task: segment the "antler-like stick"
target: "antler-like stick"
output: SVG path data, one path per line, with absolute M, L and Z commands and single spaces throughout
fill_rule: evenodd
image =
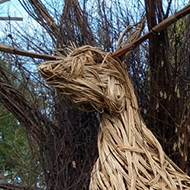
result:
M 188 5 L 182 9 L 166 19 L 161 22 L 157 25 L 153 27 L 150 31 L 143 36 L 139 38 L 131 44 L 115 51 L 116 52 L 112 53 L 112 57 L 114 58 L 122 56 L 122 55 L 127 53 L 127 52 L 132 50 L 144 41 L 149 38 L 155 33 L 158 33 L 162 31 L 175 22 L 181 18 L 185 16 L 190 13 L 190 4 Z

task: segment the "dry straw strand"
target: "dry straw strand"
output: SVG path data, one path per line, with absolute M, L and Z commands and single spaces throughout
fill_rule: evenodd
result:
M 48 84 L 57 89 L 65 96 L 72 100 L 78 107 L 84 111 L 99 111 L 102 116 L 100 130 L 98 136 L 98 146 L 99 156 L 93 168 L 91 175 L 90 189 L 93 190 L 123 190 L 127 189 L 132 190 L 158 190 L 162 189 L 169 190 L 190 190 L 190 178 L 173 163 L 165 154 L 159 142 L 146 126 L 139 114 L 138 109 L 138 105 L 134 90 L 127 72 L 120 60 L 113 59 L 110 54 L 104 52 L 97 48 L 89 46 L 82 46 L 71 53 L 65 58 L 61 60 L 49 61 L 42 63 L 38 68 Z

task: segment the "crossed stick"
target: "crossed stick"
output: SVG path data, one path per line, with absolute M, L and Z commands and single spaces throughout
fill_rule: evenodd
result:
M 126 46 L 117 50 L 110 55 L 114 58 L 118 58 L 123 55 L 132 50 L 140 44 L 147 39 L 149 39 L 154 33 L 158 33 L 162 31 L 175 22 L 181 18 L 185 16 L 190 13 L 190 4 L 187 5 L 187 6 L 182 9 L 166 19 L 161 22 L 157 25 L 153 27 L 150 31 L 145 34 L 144 36 L 140 37 L 129 45 Z M 15 54 L 25 56 L 47 60 L 58 60 L 63 58 L 60 56 L 56 56 L 44 54 L 39 54 L 26 51 L 17 49 L 14 48 L 0 43 L 0 51 L 7 53 Z

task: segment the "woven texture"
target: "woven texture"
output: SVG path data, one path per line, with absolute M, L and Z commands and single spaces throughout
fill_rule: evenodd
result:
M 38 68 L 48 84 L 57 89 L 73 101 L 78 107 L 84 111 L 92 111 L 96 110 L 102 114 L 98 139 L 98 146 L 99 156 L 93 168 L 91 175 L 90 190 L 127 190 L 158 190 L 162 189 L 171 190 L 185 190 L 190 189 L 190 178 L 173 163 L 165 154 L 160 144 L 151 132 L 145 125 L 139 114 L 137 101 L 134 90 L 126 70 L 120 61 L 112 58 L 110 54 L 102 51 L 100 49 L 89 46 L 84 46 L 75 50 L 61 60 L 44 62 Z

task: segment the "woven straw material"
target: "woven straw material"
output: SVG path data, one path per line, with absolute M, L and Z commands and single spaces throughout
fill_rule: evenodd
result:
M 66 57 L 61 60 L 44 62 L 38 68 L 48 84 L 60 90 L 62 94 L 67 96 L 81 109 L 85 111 L 98 111 L 102 114 L 98 139 L 98 146 L 99 156 L 93 168 L 91 175 L 90 190 L 127 190 L 158 190 L 162 189 L 169 190 L 185 190 L 190 189 L 190 178 L 173 163 L 165 154 L 160 144 L 151 132 L 145 125 L 139 114 L 137 101 L 134 90 L 126 70 L 120 61 L 112 58 L 110 54 L 102 51 L 100 49 L 89 46 L 83 46 L 73 51 Z

